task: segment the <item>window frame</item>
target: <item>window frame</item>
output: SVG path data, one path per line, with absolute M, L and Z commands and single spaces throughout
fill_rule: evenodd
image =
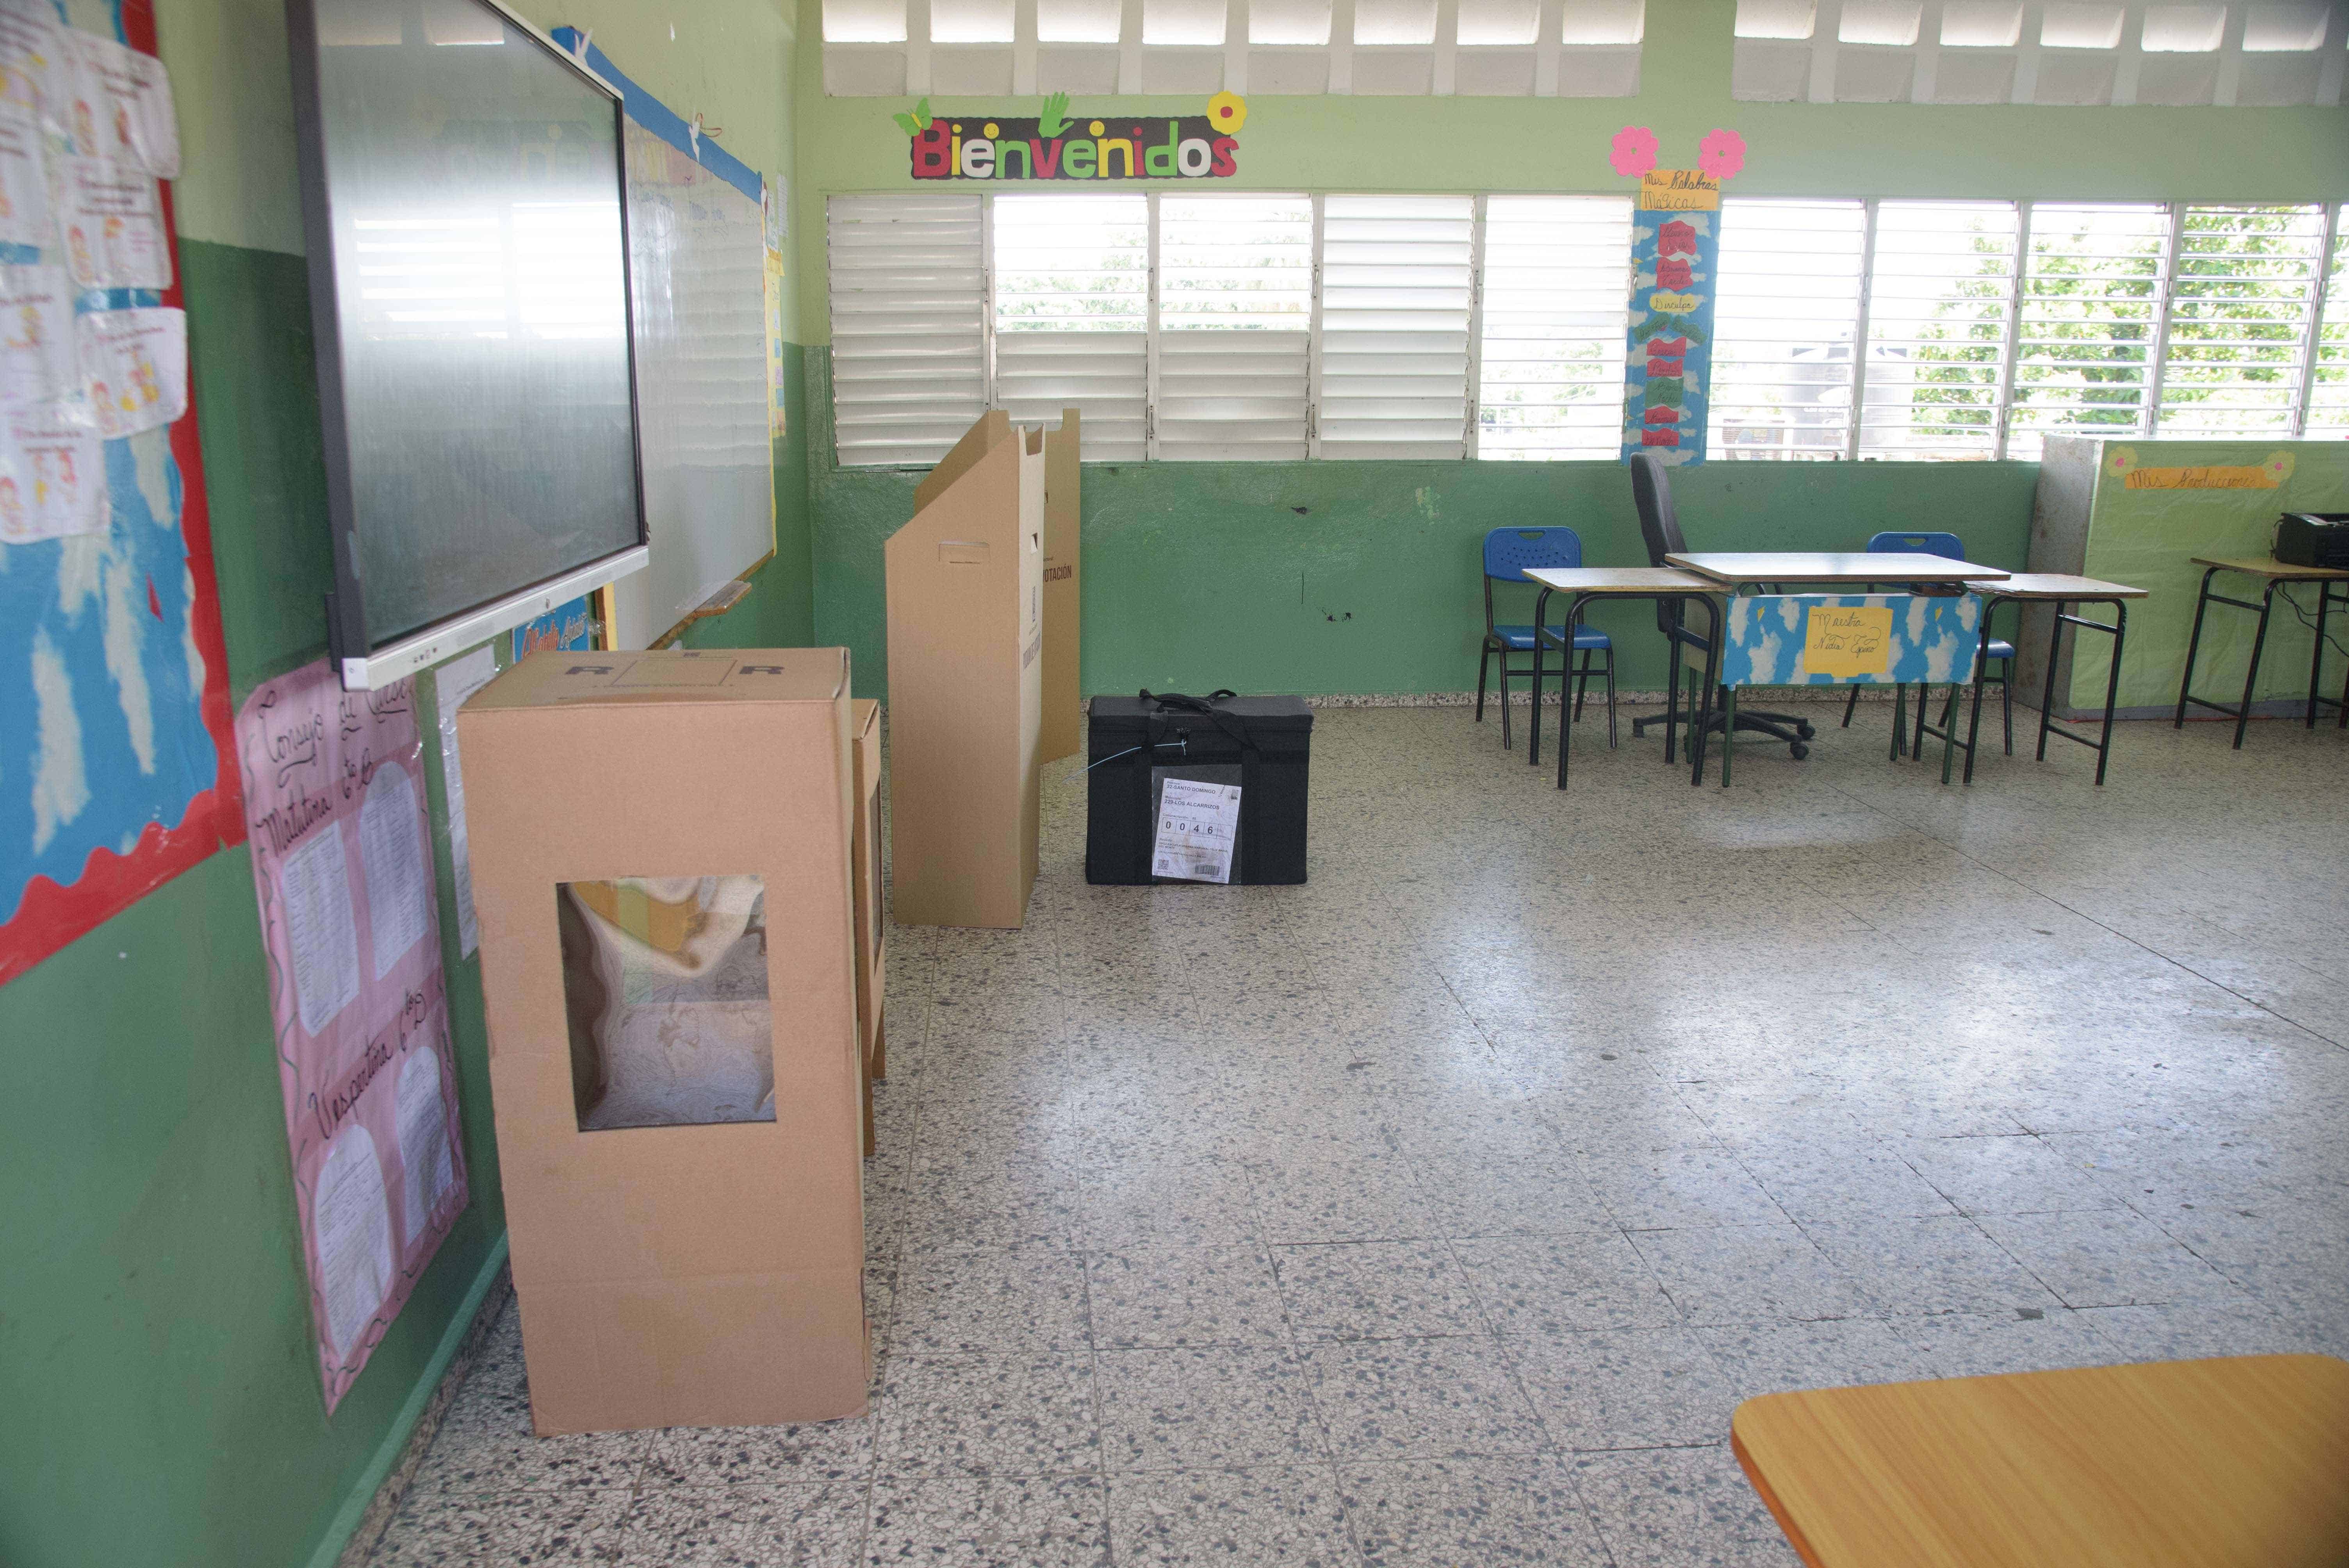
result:
M 2168 231 L 2151 294 L 2140 417 L 2134 428 L 2092 432 L 2116 439 L 2162 439 L 2161 415 L 2179 258 L 2189 211 L 2205 209 L 2319 207 L 2321 232 L 2308 307 L 2289 375 L 2289 418 L 2282 429 L 2233 435 L 2196 433 L 2180 438 L 2298 440 L 2333 438 L 2307 434 L 2328 326 L 2349 325 L 2328 317 L 2327 303 L 2338 304 L 2349 318 L 2349 289 L 2335 289 L 2336 273 L 2349 273 L 2349 201 L 2304 201 L 2182 199 L 2160 201 L 1981 197 L 1788 196 L 1787 200 L 1860 202 L 1862 211 L 1859 293 L 1855 326 L 1850 412 L 1840 452 L 1826 460 L 1946 462 L 2035 460 L 2014 458 L 2016 393 L 2026 292 L 2039 208 L 2155 207 L 2167 213 Z M 1922 204 L 1937 201 L 1964 205 L 2012 204 L 2016 214 L 2013 258 L 2006 276 L 2003 319 L 1992 398 L 1995 438 L 1987 454 L 1899 458 L 1862 456 L 1879 214 L 1883 203 Z M 1216 194 L 1301 197 L 1312 210 L 1310 306 L 1306 326 L 1305 459 L 1232 457 L 1226 461 L 1378 460 L 1326 454 L 1319 428 L 1323 394 L 1325 201 L 1330 195 L 1460 196 L 1460 191 L 1247 191 Z M 1495 195 L 1619 198 L 1620 190 L 1473 192 L 1467 358 L 1460 458 L 1422 460 L 1583 461 L 1613 459 L 1483 457 L 1480 436 L 1489 197 Z M 1161 395 L 1161 190 L 1143 191 L 1147 214 L 1146 372 L 1143 458 L 1102 460 L 1174 461 L 1160 454 L 1156 410 Z M 936 192 L 979 199 L 981 237 L 982 407 L 998 407 L 996 199 L 999 191 Z M 841 461 L 834 392 L 833 455 L 835 467 L 874 470 L 926 467 L 918 462 L 853 463 Z M 828 210 L 832 199 L 930 195 L 899 190 L 825 192 Z M 833 302 L 831 245 L 825 247 L 827 307 Z M 1754 457 L 1738 461 L 1816 460 Z M 1189 200 L 1206 194 L 1185 190 L 1175 193 Z

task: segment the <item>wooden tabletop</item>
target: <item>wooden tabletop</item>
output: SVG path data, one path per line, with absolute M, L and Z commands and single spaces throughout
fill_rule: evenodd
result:
M 1848 585 L 2004 580 L 2010 574 L 2001 570 L 1930 554 L 1855 552 L 1701 552 L 1667 554 L 1666 562 L 1727 584 L 1789 583 Z
M 1526 568 L 1523 575 L 1551 590 L 1595 595 L 1650 595 L 1676 593 L 1717 593 L 1722 585 L 1709 578 L 1669 568 L 1599 567 L 1595 568 Z
M 2149 590 L 2065 573 L 2018 573 L 1985 586 L 1984 593 L 1992 597 L 2033 601 L 2127 600 L 2147 598 Z
M 2349 570 L 2286 564 L 2271 558 L 2215 558 L 2193 557 L 2192 563 L 2208 567 L 2218 567 L 2278 581 L 2323 581 L 2349 579 Z
M 1746 1400 L 1733 1416 L 1733 1447 L 1750 1479 L 1810 1568 L 2335 1568 L 2349 1561 L 2349 1361 L 2299 1354 L 2158 1363 L 1785 1393 Z

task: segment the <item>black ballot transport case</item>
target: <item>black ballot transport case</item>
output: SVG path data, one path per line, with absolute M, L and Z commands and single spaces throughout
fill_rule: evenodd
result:
M 1307 792 L 1312 713 L 1300 696 L 1237 696 L 1224 690 L 1202 698 L 1143 691 L 1138 696 L 1092 697 L 1088 732 L 1089 794 L 1086 874 L 1093 884 L 1141 884 L 1154 882 L 1152 871 L 1159 795 L 1169 778 L 1240 786 L 1239 824 L 1230 881 L 1247 884 L 1294 884 L 1307 882 Z

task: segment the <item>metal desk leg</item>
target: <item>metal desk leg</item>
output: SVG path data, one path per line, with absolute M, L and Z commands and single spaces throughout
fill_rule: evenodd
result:
M 1723 691 L 1724 719 L 1723 745 L 1721 761 L 1722 786 L 1725 790 L 1730 787 L 1734 745 L 1733 739 L 1736 711 L 1735 688 L 1724 687 Z
M 2205 616 L 2210 598 L 2210 585 L 2219 567 L 2207 568 L 2200 583 L 2195 617 L 2173 722 L 2173 728 L 2182 729 Z M 2050 665 L 2050 693 L 2053 689 L 2053 663 Z
M 1904 744 L 1907 727 L 1907 717 L 1905 683 L 1895 682 L 1895 713 L 1889 755 L 1889 759 L 1897 761 L 1904 756 Z
M 1537 593 L 1533 625 L 1533 698 L 1531 717 L 1529 720 L 1529 766 L 1538 766 L 1540 728 L 1540 695 L 1543 663 L 1543 642 L 1546 624 L 1547 605 L 1552 590 L 1546 586 Z M 1504 712 L 1505 747 L 1506 743 L 1507 696 L 1505 676 L 1502 685 L 1502 702 Z M 1562 658 L 1570 665 L 1570 656 L 1562 653 Z M 1506 671 L 1506 653 L 1502 665 Z
M 1692 736 L 1689 748 L 1692 761 L 1692 787 L 1702 785 L 1706 749 L 1709 744 L 1709 720 L 1723 654 L 1722 641 L 1723 616 L 1722 605 L 1708 594 L 1702 598 L 1709 612 L 1709 646 L 1702 672 L 1701 710 L 1692 703 Z M 1726 753 L 1728 731 L 1724 729 L 1724 757 Z M 1674 680 L 1682 678 L 1676 667 Z
M 1561 716 L 1557 746 L 1557 788 L 1562 790 L 1568 788 L 1571 730 L 1570 678 L 1561 677 Z M 1569 601 L 1563 638 L 1560 643 L 1562 669 L 1571 669 L 1571 645 L 1575 627 L 1592 594 L 1579 593 Z M 1542 633 L 1537 628 L 1537 648 Z
M 2114 729 L 2117 688 L 2126 630 L 2127 604 L 2122 600 L 2110 601 L 2116 614 L 2106 702 L 2103 717 L 2104 727 L 2097 750 L 2097 763 L 2095 782 L 2097 787 L 2104 785 L 2109 749 Z M 2044 752 L 2044 736 L 2041 744 Z
M 2305 713 L 2305 727 L 2313 731 L 2316 725 L 2320 703 L 2318 693 L 2325 639 L 2327 614 L 2332 600 L 2331 583 L 2320 582 L 2318 585 L 2320 596 Z
M 1974 672 L 1966 762 L 1961 783 L 1970 786 L 1973 771 L 1979 732 L 1983 682 L 1986 670 L 1991 624 L 1996 609 L 2004 602 L 1993 596 L 1987 596 L 1985 604 Z
M 2052 725 L 2052 710 L 2056 681 L 2057 667 L 2064 631 L 2066 602 L 2058 601 L 2054 604 L 2046 668 L 2046 677 L 2043 697 L 2035 760 L 2044 762 L 2046 755 L 2046 742 Z M 2190 682 L 2192 654 L 2189 649 L 2188 678 Z M 2183 714 L 2183 690 L 2178 713 Z M 2178 724 L 2182 727 L 2182 716 Z M 2198 614 L 2198 637 L 2199 618 Z
M 2240 750 L 2245 735 L 2271 608 L 2278 584 L 2271 580 L 2262 596 L 2260 615 L 2247 672 L 2241 702 L 2237 713 L 2237 725 L 2232 748 Z

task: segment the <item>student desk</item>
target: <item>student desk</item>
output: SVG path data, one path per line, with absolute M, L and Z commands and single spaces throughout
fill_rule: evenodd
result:
M 2095 782 L 2099 787 L 2105 782 L 2126 626 L 2126 601 L 2147 597 L 2147 590 L 2082 577 L 2051 573 L 2015 573 L 1984 591 L 1983 650 L 1977 658 L 1963 782 L 1971 784 L 1979 729 L 1991 617 L 2006 602 L 2051 603 L 2054 606 L 2036 758 L 2044 761 L 2046 738 L 2052 734 L 2091 747 L 2098 753 Z M 2056 724 L 2052 718 L 2058 658 L 2065 625 L 2108 633 L 2112 638 L 2111 661 L 2100 736 L 2095 740 Z M 2071 613 L 2070 606 L 2106 603 L 2116 616 L 2111 624 L 2087 620 Z M 1924 705 L 1920 696 L 1919 717 L 1920 735 L 1923 728 Z
M 1935 555 L 1899 552 L 1696 552 L 1666 554 L 1668 564 L 1702 575 L 1731 590 L 1763 589 L 1780 583 L 1854 587 L 2004 581 L 2009 573 Z
M 1669 568 L 1528 568 L 1524 574 L 1539 585 L 1534 617 L 1533 713 L 1530 721 L 1529 764 L 1538 766 L 1541 678 L 1545 643 L 1555 643 L 1560 649 L 1562 665 L 1571 665 L 1571 632 L 1588 602 L 1601 598 L 1702 601 L 1711 617 L 1713 651 L 1708 660 L 1703 714 L 1709 717 L 1713 670 L 1717 667 L 1721 611 L 1713 597 L 1720 590 L 1709 579 Z M 1677 718 L 1680 685 L 1678 650 L 1675 646 L 1668 707 L 1665 761 L 1672 762 L 1672 722 Z M 1564 621 L 1564 641 L 1549 634 L 1547 605 L 1553 592 L 1572 594 Z M 1571 711 L 1562 705 L 1557 789 L 1567 789 Z M 1693 721 L 1689 746 L 1693 767 L 1692 784 L 1701 783 L 1702 769 L 1702 718 Z M 1610 748 L 1616 740 L 1610 728 Z
M 2349 685 L 2345 685 L 2343 700 L 2319 696 L 2318 687 L 2325 640 L 2324 627 L 2328 607 L 2336 603 L 2349 606 L 2349 589 L 2336 600 L 2333 585 L 2349 583 L 2349 571 L 2321 567 L 2290 565 L 2270 559 L 2195 557 L 2192 563 L 2205 566 L 2173 727 L 2181 728 L 2189 704 L 2209 707 L 2236 719 L 2233 748 L 2242 747 L 2273 599 L 2280 586 L 2298 582 L 2321 584 L 2305 718 L 2307 727 L 2313 729 L 2321 704 L 2341 709 L 2343 726 L 2349 728 Z M 2230 707 L 2189 695 L 2205 613 L 2212 602 L 2259 612 L 2259 617 L 2240 707 Z M 2261 600 L 2255 603 L 2212 593 L 2211 581 L 2222 570 L 2265 581 Z
M 2110 1367 L 1776 1394 L 1746 1400 L 1733 1416 L 1733 1449 L 1747 1475 L 1809 1568 L 2316 1568 L 2349 1563 L 2349 1363 L 2327 1356 L 2292 1354 Z

